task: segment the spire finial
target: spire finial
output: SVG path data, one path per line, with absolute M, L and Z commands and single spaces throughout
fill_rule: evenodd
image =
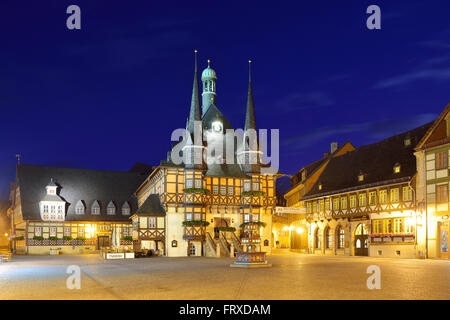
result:
M 21 156 L 20 154 L 16 154 L 17 162 L 19 164 L 20 164 L 20 160 Z
M 249 82 L 251 82 L 251 62 L 253 62 L 249 59 L 248 61 L 249 65 Z
M 195 72 L 197 72 L 197 54 L 198 52 L 195 48 L 194 53 L 195 67 Z
M 209 59 L 207 60 L 208 64 L 208 69 L 210 66 L 210 64 L 211 60 Z

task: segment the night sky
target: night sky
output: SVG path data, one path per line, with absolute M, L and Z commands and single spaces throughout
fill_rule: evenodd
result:
M 323 156 L 332 141 L 342 143 L 349 140 L 356 146 L 370 143 L 434 120 L 450 100 L 450 1 L 319 1 L 272 2 L 221 1 L 108 1 L 54 0 L 26 1 L 2 0 L 0 4 L 0 141 L 0 197 L 4 199 L 15 173 L 16 153 L 22 154 L 22 163 L 127 171 L 136 161 L 157 165 L 170 148 L 170 135 L 173 129 L 184 127 L 189 112 L 193 74 L 193 50 L 198 49 L 200 73 L 209 58 L 217 74 L 217 106 L 237 129 L 244 127 L 248 74 L 248 58 L 252 59 L 252 76 L 258 128 L 280 128 L 281 171 L 291 175 L 305 165 Z M 72 4 L 81 6 L 82 30 L 66 29 L 66 8 Z M 381 6 L 381 30 L 368 30 L 366 9 L 371 3 Z

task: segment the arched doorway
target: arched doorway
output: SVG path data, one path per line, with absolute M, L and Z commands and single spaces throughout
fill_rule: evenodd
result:
M 359 223 L 355 230 L 354 244 L 355 252 L 356 257 L 357 256 L 368 256 L 368 225 L 364 223 Z
M 342 226 L 338 225 L 336 228 L 336 244 L 337 249 L 344 249 L 345 247 L 345 230 Z
M 324 237 L 325 235 L 325 249 L 332 249 L 332 239 L 330 227 L 327 226 L 325 230 Z

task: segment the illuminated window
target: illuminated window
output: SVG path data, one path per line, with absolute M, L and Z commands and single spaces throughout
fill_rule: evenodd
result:
M 251 185 L 252 184 L 248 181 L 245 181 L 244 184 L 244 191 L 250 191 Z
M 333 201 L 333 210 L 337 211 L 338 209 L 339 211 L 339 198 L 334 198 Z
M 402 233 L 403 231 L 403 219 L 401 218 L 396 218 L 398 219 L 394 219 L 394 233 Z
M 394 203 L 399 202 L 399 188 L 395 188 L 390 190 L 390 201 Z
M 65 228 L 64 226 L 64 236 L 71 236 L 71 228 L 70 226 L 66 226 Z
M 330 204 L 331 200 L 332 199 L 328 198 L 326 199 L 325 200 L 325 210 L 328 210 L 326 211 L 330 210 Z
M 407 146 L 411 145 L 411 139 L 412 138 L 409 137 L 405 138 L 404 143 L 405 146 Z
M 228 189 L 228 195 L 233 195 L 234 193 L 234 188 L 231 186 L 229 186 Z
M 148 224 L 149 228 L 156 228 L 156 217 L 149 217 L 148 220 L 149 218 L 149 222 Z
M 341 209 L 343 210 L 347 209 L 347 197 L 342 197 L 341 200 Z
M 387 203 L 387 190 L 380 190 L 379 193 L 379 202 L 380 204 L 384 204 Z
M 320 199 L 322 200 L 319 200 L 319 211 L 322 212 L 324 211 L 324 199 Z
M 116 207 L 112 201 L 110 201 L 107 207 L 107 214 L 110 215 L 115 215 L 116 211 Z
M 444 184 L 446 185 L 437 185 L 436 188 L 436 200 L 438 203 L 443 202 L 447 202 L 448 200 L 448 184 Z
M 383 233 L 383 228 L 382 230 L 383 225 L 382 224 L 382 220 L 374 220 L 373 223 L 373 233 Z
M 40 236 L 38 237 L 42 236 L 42 227 L 35 227 L 34 234 L 36 236 Z
M 373 192 L 369 192 L 369 205 L 375 205 L 376 203 L 376 193 L 374 190 Z
M 319 184 L 318 187 L 319 190 L 322 190 L 322 184 Z
M 384 219 L 383 221 L 383 225 L 384 233 L 392 233 L 393 231 L 393 226 L 392 219 Z
M 221 196 L 222 195 L 226 195 L 226 187 L 225 186 L 221 186 L 220 189 Z
M 218 194 L 218 187 L 219 186 L 215 185 L 213 187 L 213 194 Z
M 84 226 L 80 226 L 79 224 L 78 229 L 78 237 L 84 237 L 85 233 L 85 228 Z
M 350 206 L 351 208 L 355 208 L 356 206 L 356 195 L 351 195 L 350 198 Z
M 403 187 L 403 201 L 412 201 L 412 189 L 409 187 Z
M 55 237 L 57 233 L 56 230 L 57 232 L 57 228 L 55 227 L 50 227 L 49 230 L 49 236 L 51 237 Z
M 196 180 L 195 181 L 195 187 L 198 188 L 202 188 L 202 180 L 198 179 Z
M 359 194 L 359 206 L 362 207 L 366 206 L 366 193 L 363 193 Z
M 395 164 L 393 169 L 394 173 L 400 173 L 400 168 L 401 168 L 400 164 L 397 163 Z
M 186 182 L 186 188 L 192 188 L 193 186 L 193 180 L 191 179 L 187 179 Z
M 259 191 L 259 183 L 258 182 L 254 182 L 253 185 L 253 190 L 255 191 Z
M 364 174 L 360 173 L 358 176 L 358 181 L 360 182 L 364 181 Z
M 446 150 L 442 152 L 437 152 L 435 156 L 436 158 L 436 169 L 442 169 L 447 168 L 448 155 Z
M 345 231 L 343 227 L 339 226 L 338 226 L 336 230 L 337 238 L 337 244 L 339 249 L 343 249 L 345 245 Z

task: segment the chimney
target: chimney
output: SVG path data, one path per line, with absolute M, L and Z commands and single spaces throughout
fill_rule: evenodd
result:
M 332 142 L 330 146 L 331 155 L 332 154 L 338 149 L 338 143 L 336 142 Z

